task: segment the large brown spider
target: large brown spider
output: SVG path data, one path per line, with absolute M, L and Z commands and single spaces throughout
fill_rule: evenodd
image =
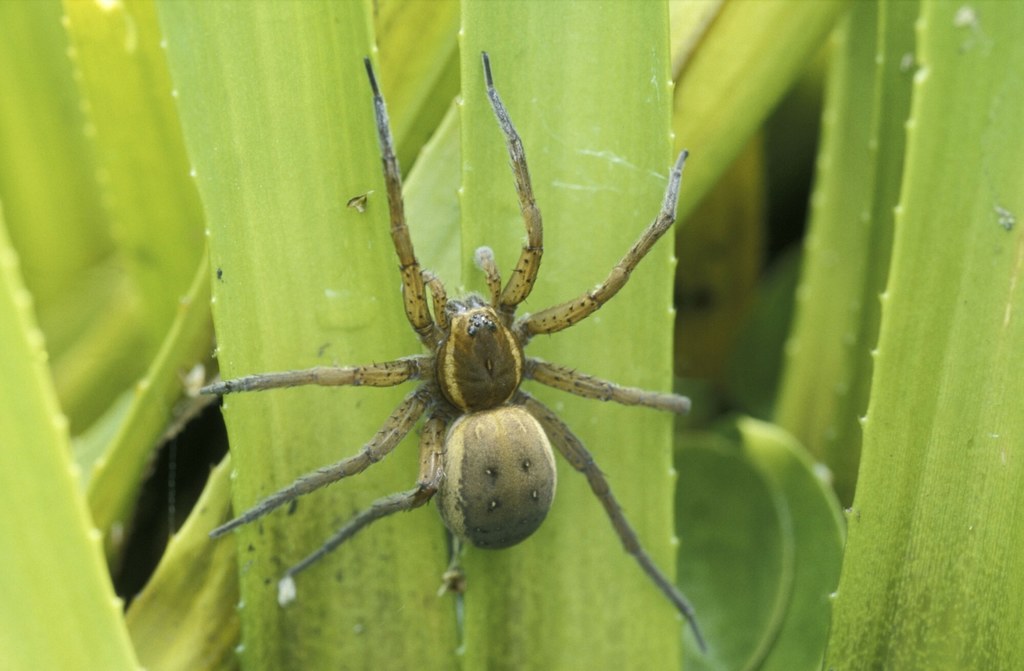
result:
M 491 249 L 477 249 L 476 261 L 486 277 L 490 300 L 477 294 L 449 301 L 441 280 L 419 267 L 404 216 L 400 173 L 391 138 L 387 114 L 369 59 L 364 59 L 373 97 L 391 220 L 391 234 L 400 265 L 405 313 L 428 353 L 362 366 L 339 366 L 252 375 L 208 385 L 203 393 L 220 394 L 305 385 L 391 387 L 410 380 L 421 380 L 357 454 L 306 474 L 209 534 L 216 538 L 316 489 L 360 472 L 389 454 L 423 416 L 427 417 L 421 433 L 419 478 L 414 488 L 379 499 L 340 529 L 323 546 L 286 572 L 279 585 L 279 599 L 283 604 L 294 598 L 293 577 L 372 522 L 391 514 L 424 505 L 437 493 L 440 516 L 453 535 L 478 547 L 497 549 L 517 544 L 532 534 L 545 518 L 555 494 L 556 472 L 551 443 L 584 476 L 601 502 L 625 548 L 687 620 L 701 648 L 705 647 L 690 603 L 650 559 L 609 488 L 609 484 L 582 443 L 549 408 L 519 388 L 524 378 L 584 397 L 684 413 L 691 407 L 686 397 L 622 386 L 525 355 L 522 350 L 533 336 L 565 330 L 596 311 L 625 285 L 633 269 L 673 223 L 686 151 L 681 153 L 671 172 L 660 212 L 600 286 L 564 303 L 515 319 L 516 307 L 527 298 L 536 280 L 542 253 L 542 219 L 535 202 L 522 143 L 493 84 L 488 55 L 482 54 L 487 93 L 506 141 L 528 237 L 510 279 L 503 288 Z M 431 316 L 425 289 L 429 289 L 433 312 Z

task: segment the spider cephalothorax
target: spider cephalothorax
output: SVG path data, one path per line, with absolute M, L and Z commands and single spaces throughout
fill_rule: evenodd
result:
M 573 433 L 550 409 L 519 388 L 526 378 L 583 397 L 683 413 L 690 408 L 686 397 L 622 386 L 525 355 L 523 349 L 533 335 L 554 333 L 569 327 L 596 311 L 625 285 L 632 270 L 673 223 L 686 152 L 682 152 L 672 169 L 659 214 L 600 285 L 567 302 L 516 318 L 516 307 L 526 299 L 536 281 L 543 249 L 541 216 L 534 199 L 522 143 L 493 84 L 488 57 L 482 54 L 487 93 L 507 143 L 527 236 L 516 266 L 504 287 L 490 248 L 477 249 L 476 262 L 485 275 L 490 296 L 471 295 L 448 301 L 442 281 L 419 266 L 404 217 L 400 176 L 384 105 L 368 58 L 366 68 L 372 90 L 391 220 L 391 233 L 400 265 L 406 317 L 429 353 L 363 366 L 339 366 L 253 375 L 209 385 L 204 392 L 219 394 L 312 384 L 327 386 L 358 385 L 386 387 L 417 379 L 421 382 L 395 409 L 375 436 L 357 454 L 302 476 L 211 533 L 215 538 L 311 491 L 360 472 L 388 454 L 425 415 L 420 441 L 420 472 L 415 488 L 377 500 L 299 564 L 287 570 L 279 585 L 279 601 L 294 599 L 294 576 L 376 519 L 423 505 L 437 493 L 439 510 L 446 527 L 457 537 L 483 548 L 504 548 L 524 540 L 543 523 L 554 497 L 557 481 L 552 445 L 589 481 L 625 547 L 664 594 L 688 620 L 700 646 L 704 647 L 689 602 L 646 554 L 591 455 Z
M 435 362 L 437 382 L 446 399 L 459 410 L 469 412 L 496 407 L 510 400 L 522 381 L 524 360 L 522 344 L 510 329 L 503 323 L 498 313 L 479 296 L 472 296 L 466 301 L 449 301 L 445 310 L 449 328 L 438 349 Z

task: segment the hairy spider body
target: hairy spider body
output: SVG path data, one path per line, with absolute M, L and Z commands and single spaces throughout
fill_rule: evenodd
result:
M 403 304 L 407 319 L 429 353 L 363 366 L 338 366 L 252 375 L 211 384 L 203 392 L 220 394 L 304 385 L 389 387 L 413 380 L 422 381 L 395 409 L 372 439 L 356 454 L 306 474 L 210 533 L 215 538 L 313 490 L 361 472 L 390 453 L 422 418 L 419 476 L 413 489 L 383 497 L 351 519 L 320 548 L 286 571 L 278 586 L 281 605 L 295 598 L 294 576 L 379 518 L 423 505 L 437 495 L 440 516 L 452 534 L 481 548 L 501 549 L 525 540 L 542 524 L 554 498 L 557 480 L 552 445 L 586 478 L 628 552 L 689 623 L 699 646 L 705 648 L 690 603 L 648 556 L 591 455 L 576 436 L 550 409 L 519 388 L 525 378 L 583 397 L 680 413 L 689 411 L 689 400 L 682 396 L 622 386 L 525 355 L 523 349 L 533 335 L 554 333 L 569 327 L 596 311 L 625 285 L 633 269 L 673 223 L 686 151 L 673 165 L 660 212 L 599 286 L 561 304 L 516 318 L 516 307 L 527 298 L 536 280 L 543 249 L 541 216 L 534 199 L 522 143 L 493 84 L 487 53 L 482 54 L 487 94 L 506 140 L 527 237 L 514 270 L 504 287 L 491 249 L 478 248 L 475 259 L 487 282 L 489 298 L 475 294 L 448 301 L 442 281 L 419 266 L 406 223 L 401 194 L 401 179 L 384 104 L 368 58 L 365 63 L 372 91 L 394 244 L 402 278 Z

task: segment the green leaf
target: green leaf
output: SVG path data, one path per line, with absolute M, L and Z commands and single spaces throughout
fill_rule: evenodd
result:
M 762 419 L 772 417 L 782 364 L 784 345 L 790 329 L 795 290 L 797 285 L 800 257 L 799 250 L 790 250 L 782 255 L 763 273 L 753 304 L 739 333 L 727 371 L 727 382 L 731 399 L 753 416 Z
M 81 273 L 101 262 L 113 249 L 100 197 L 95 188 L 96 164 L 86 134 L 80 96 L 69 67 L 67 34 L 61 24 L 62 10 L 59 0 L 0 4 L 0 87 L 5 93 L 0 100 L 0 189 L 11 239 L 21 255 L 26 284 L 32 292 L 40 310 L 45 311 L 81 281 Z M 59 324 L 43 324 L 51 349 L 55 344 L 50 328 L 58 329 Z M 69 336 L 81 334 L 71 329 L 62 332 Z M 67 346 L 64 337 L 58 345 Z
M 95 153 L 95 127 L 87 122 L 88 103 L 76 86 L 68 52 L 73 56 L 62 21 L 61 5 L 55 1 L 1 4 L 0 13 L 0 103 L 0 196 L 4 203 L 11 238 L 22 259 L 26 284 L 36 300 L 39 323 L 47 339 L 56 388 L 73 433 L 79 432 L 100 415 L 145 367 L 145 358 L 132 356 L 147 349 L 139 318 L 140 304 L 133 288 L 119 272 L 115 243 L 110 233 L 106 205 L 98 185 L 102 170 Z
M 845 528 L 835 496 L 819 478 L 804 448 L 791 436 L 774 425 L 742 416 L 721 426 L 716 434 L 683 434 L 676 461 L 681 474 L 677 497 L 679 529 L 691 529 L 690 541 L 683 543 L 679 559 L 680 584 L 692 593 L 695 603 L 710 615 L 705 618 L 708 638 L 716 642 L 706 656 L 688 652 L 686 669 L 784 669 L 788 671 L 820 669 L 827 634 L 830 597 L 838 579 Z
M 829 646 L 828 666 L 839 668 L 960 669 L 1016 668 L 1024 652 L 1021 636 L 1024 577 L 1017 568 L 1024 550 L 1023 465 L 1016 452 L 1024 437 L 1020 399 L 1024 393 L 1024 329 L 1021 315 L 1024 308 L 1024 232 L 1018 222 L 1024 207 L 1024 171 L 1019 157 L 1024 153 L 1024 79 L 1007 64 L 1024 62 L 1024 45 L 1019 38 L 1024 9 L 1019 3 L 987 2 L 970 3 L 922 2 L 918 31 L 913 97 L 890 273 L 882 305 L 882 318 L 858 484 Z
M 112 233 L 117 243 L 119 260 L 140 297 L 141 324 L 150 346 L 136 356 L 149 358 L 164 338 L 168 325 L 177 313 L 179 297 L 188 290 L 204 247 L 201 209 L 194 183 L 188 178 L 188 162 L 171 94 L 172 87 L 160 43 L 161 38 L 154 3 L 144 1 L 125 3 L 67 2 L 65 23 L 73 45 L 73 61 L 99 166 L 97 185 L 107 207 Z
M 514 266 L 525 236 L 504 141 L 485 94 L 479 52 L 489 51 L 496 85 L 523 140 L 538 204 L 545 217 L 544 259 L 536 287 L 520 311 L 535 311 L 577 296 L 602 281 L 659 210 L 672 158 L 669 137 L 671 93 L 668 65 L 668 16 L 663 3 L 609 3 L 597 11 L 587 3 L 466 2 L 462 27 L 463 285 L 482 289 L 482 275 L 472 262 L 475 248 L 489 244 L 506 276 Z M 465 660 L 466 668 L 668 668 L 678 664 L 683 635 L 678 614 L 625 551 L 584 478 L 561 462 L 557 498 L 543 528 L 521 545 L 498 552 L 471 549 L 466 552 Z M 604 405 L 533 386 L 528 388 L 555 409 L 592 451 L 650 555 L 670 576 L 674 565 L 672 534 L 671 417 L 651 410 Z M 528 353 L 628 385 L 667 390 L 671 379 L 671 239 L 658 244 L 619 295 L 595 315 L 566 332 L 534 340 Z
M 388 93 L 387 99 L 390 120 L 399 164 L 410 170 L 423 144 L 428 141 L 448 112 L 451 102 L 459 91 L 458 32 L 460 3 L 456 0 L 432 0 L 428 2 L 410 2 L 399 0 L 386 0 L 379 4 L 376 19 L 381 84 Z
M 838 501 L 830 487 L 822 479 L 807 451 L 788 433 L 774 425 L 744 418 L 737 423 L 747 457 L 764 473 L 781 495 L 790 516 L 793 547 L 791 590 L 784 615 L 780 620 L 769 650 L 758 669 L 784 671 L 820 669 L 828 632 L 831 601 L 838 580 L 844 542 L 845 527 Z
M 103 558 L 99 534 L 93 529 L 72 461 L 66 419 L 61 413 L 52 384 L 42 335 L 36 326 L 31 298 L 20 277 L 18 260 L 0 218 L 0 380 L 0 499 L 0 531 L 7 549 L 0 558 L 0 667 L 12 669 L 71 669 L 80 668 L 133 669 L 138 667 Z
M 458 108 L 452 104 L 431 139 L 422 149 L 421 155 L 405 183 L 404 191 L 407 215 L 418 257 L 424 266 L 442 278 L 454 278 L 458 276 L 461 266 L 459 187 L 461 175 L 460 130 Z
M 372 51 L 370 3 L 200 4 L 169 2 L 158 5 L 187 145 L 209 224 L 219 362 L 223 377 L 336 363 L 354 364 L 388 360 L 419 351 L 402 310 L 369 90 L 361 58 Z M 422 509 L 380 522 L 298 577 L 298 600 L 285 609 L 277 604 L 277 582 L 283 571 L 315 549 L 350 516 L 381 496 L 411 487 L 417 471 L 415 440 L 408 440 L 389 459 L 361 475 L 300 500 L 291 515 L 281 510 L 219 542 L 238 544 L 241 581 L 242 664 L 247 668 L 440 667 L 450 664 L 455 646 L 453 601 L 435 596 L 447 561 L 443 528 L 433 510 Z M 356 452 L 377 430 L 407 389 L 304 389 L 226 397 L 224 410 L 232 446 L 235 508 L 238 512 L 302 474 Z M 368 193 L 366 212 L 346 207 L 348 199 Z
M 800 282 L 796 317 L 786 349 L 787 362 L 776 408 L 776 421 L 802 438 L 809 449 L 832 469 L 840 497 L 848 502 L 852 499 L 860 451 L 861 429 L 858 420 L 866 411 L 872 370 L 870 352 L 876 344 L 880 309 L 878 298 L 884 288 L 893 234 L 893 209 L 897 201 L 904 146 L 904 122 L 909 109 L 912 73 L 905 56 L 913 51 L 916 2 L 887 3 L 881 16 L 875 3 L 858 3 L 835 33 L 833 59 L 827 83 L 821 151 Z
M 699 14 L 690 19 L 690 30 L 698 34 L 673 35 L 673 41 L 681 46 L 677 52 L 690 57 L 676 66 L 674 76 L 678 83 L 674 93 L 673 126 L 677 148 L 687 147 L 695 157 L 688 169 L 688 187 L 680 196 L 679 218 L 683 222 L 733 161 L 785 92 L 801 73 L 848 4 L 842 0 L 820 0 L 813 2 L 790 2 L 786 0 L 761 0 L 757 2 L 725 2 L 713 14 L 713 18 Z M 687 25 L 682 17 L 676 25 Z
M 690 432 L 679 436 L 676 462 L 680 477 L 676 492 L 677 528 L 689 532 L 681 545 L 678 561 L 678 579 L 696 604 L 711 648 L 707 655 L 688 655 L 686 669 L 755 669 L 769 648 L 784 614 L 792 585 L 793 551 L 792 518 L 781 493 L 743 453 L 735 440 L 719 433 Z
M 119 404 L 114 406 L 116 417 L 116 431 L 104 444 L 106 449 L 91 463 L 78 462 L 87 475 L 84 482 L 95 525 L 103 532 L 106 553 L 112 564 L 117 566 L 126 530 L 130 531 L 136 497 L 153 458 L 153 449 L 164 430 L 183 391 L 183 377 L 195 363 L 203 359 L 210 347 L 211 329 L 209 314 L 210 282 L 208 262 L 204 254 L 194 273 L 192 286 L 179 303 L 177 317 L 171 325 L 160 349 L 152 359 L 149 369 L 134 388 L 127 408 L 122 412 Z

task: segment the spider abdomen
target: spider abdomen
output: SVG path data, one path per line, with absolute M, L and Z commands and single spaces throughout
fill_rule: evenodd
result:
M 461 410 L 470 412 L 497 407 L 510 399 L 522 380 L 523 361 L 522 348 L 513 333 L 503 325 L 492 307 L 476 307 L 455 314 L 451 320 L 450 333 L 440 347 L 437 356 L 437 375 L 439 385 L 446 399 Z
M 557 479 L 553 454 L 546 434 L 535 418 L 519 406 L 503 406 L 496 409 L 464 415 L 452 425 L 447 436 L 444 460 L 445 479 L 438 491 L 438 508 L 446 525 L 452 533 L 480 548 L 497 549 L 517 544 L 532 534 L 544 520 L 554 497 Z

